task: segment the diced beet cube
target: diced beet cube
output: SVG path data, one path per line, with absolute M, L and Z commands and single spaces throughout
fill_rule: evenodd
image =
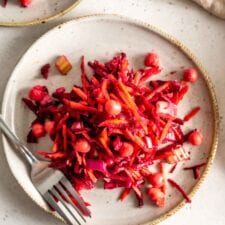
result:
M 50 64 L 48 64 L 44 65 L 41 69 L 41 73 L 44 78 L 47 79 L 49 74 L 50 66 L 51 68 Z

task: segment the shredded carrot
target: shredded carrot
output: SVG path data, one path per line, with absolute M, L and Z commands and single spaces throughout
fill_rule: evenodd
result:
M 87 99 L 88 99 L 86 94 L 80 89 L 82 88 L 74 87 L 73 86 L 73 90 L 82 100 L 87 101 Z
M 146 98 L 149 100 L 153 98 L 157 93 L 161 92 L 167 88 L 169 87 L 170 83 L 171 82 L 167 82 L 163 84 L 157 88 L 152 91 Z
M 72 109 L 84 111 L 88 112 L 97 113 L 98 111 L 97 109 L 92 107 L 86 106 L 80 103 L 72 101 L 65 99 L 64 100 L 64 104 L 70 108 Z
M 193 117 L 199 112 L 201 108 L 199 107 L 195 107 L 195 108 L 190 111 L 192 112 L 190 112 L 185 116 L 183 120 L 186 122 L 190 120 L 191 118 L 192 120 L 192 116 Z
M 110 127 L 117 127 L 123 125 L 127 125 L 128 123 L 128 121 L 119 119 L 108 119 L 110 120 L 105 120 L 105 121 L 99 124 L 99 127 L 109 126 Z
M 105 127 L 102 131 L 102 132 L 99 139 L 101 143 L 110 157 L 113 157 L 113 154 L 108 145 L 108 137 L 106 128 Z
M 128 196 L 131 190 L 130 188 L 125 188 L 121 194 L 119 198 L 121 200 L 119 201 L 124 201 L 127 196 Z
M 102 83 L 101 90 L 103 95 L 107 100 L 110 99 L 109 94 L 107 89 L 108 85 L 108 80 L 106 79 L 104 79 Z

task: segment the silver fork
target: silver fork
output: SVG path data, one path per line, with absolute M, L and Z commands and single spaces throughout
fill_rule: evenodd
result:
M 91 217 L 90 212 L 71 184 L 64 175 L 61 171 L 54 169 L 49 167 L 50 162 L 40 160 L 33 154 L 29 150 L 17 137 L 11 130 L 3 119 L 0 113 L 0 129 L 5 135 L 14 145 L 16 149 L 20 151 L 30 165 L 31 167 L 31 179 L 34 185 L 45 200 L 52 208 L 58 212 L 58 213 L 68 224 L 73 225 L 78 224 L 80 225 L 86 221 L 82 213 L 84 213 Z M 76 201 L 79 205 L 79 209 L 72 201 L 70 195 L 74 197 Z

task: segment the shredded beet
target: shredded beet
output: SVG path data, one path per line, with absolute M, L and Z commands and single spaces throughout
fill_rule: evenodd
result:
M 49 65 L 51 64 L 45 64 L 41 69 L 41 75 L 42 75 L 44 79 L 48 79 L 49 71 L 51 66 Z
M 187 122 L 188 121 L 193 117 L 199 112 L 201 108 L 199 107 L 197 107 L 193 109 L 192 108 L 191 112 L 190 112 L 184 117 L 184 121 Z
M 193 171 L 194 179 L 198 179 L 200 176 L 200 168 L 206 165 L 206 163 L 202 163 L 191 167 L 186 167 L 182 169 L 185 170 L 192 170 Z
M 174 164 L 169 172 L 170 173 L 172 173 L 176 170 L 177 164 Z
M 174 181 L 172 179 L 168 179 L 168 182 L 180 192 L 186 200 L 187 203 L 191 203 L 191 200 L 186 193 L 180 186 L 181 185 L 179 185 Z
M 149 188 L 148 195 L 153 202 L 160 207 L 165 206 L 166 182 L 166 176 L 163 165 L 164 162 L 172 164 L 174 169 L 179 162 L 190 159 L 189 155 L 183 145 L 188 139 L 190 133 L 184 134 L 182 130 L 185 121 L 189 120 L 196 113 L 196 109 L 186 116 L 184 121 L 176 116 L 179 110 L 178 105 L 188 91 L 189 87 L 185 81 L 170 80 L 164 81 L 155 79 L 147 83 L 147 81 L 161 72 L 158 54 L 149 54 L 145 61 L 146 67 L 135 71 L 128 67 L 128 59 L 125 53 L 120 53 L 109 61 L 104 63 L 98 61 L 88 62 L 93 71 L 90 77 L 86 74 L 84 56 L 81 60 L 81 86 L 74 85 L 72 90 L 67 90 L 63 87 L 59 87 L 51 95 L 45 86 L 35 85 L 29 92 L 28 98 L 23 98 L 23 103 L 36 115 L 36 119 L 32 122 L 31 129 L 27 138 L 28 142 L 37 142 L 40 137 L 48 136 L 53 142 L 51 151 L 43 149 L 37 153 L 52 160 L 52 167 L 63 171 L 68 178 L 73 184 L 76 190 L 90 189 L 94 187 L 97 181 L 101 180 L 105 189 L 111 189 L 121 187 L 125 188 L 120 196 L 121 202 L 128 196 L 130 192 L 134 192 L 137 198 L 139 207 L 144 206 L 142 188 L 147 184 Z M 67 75 L 73 66 L 64 55 L 57 58 L 55 64 L 60 74 Z M 172 180 L 167 180 L 181 192 L 189 203 L 190 200 L 181 188 Z M 42 75 L 47 78 L 49 71 L 50 65 L 46 64 L 42 69 Z M 151 166 L 159 162 L 159 173 L 152 173 Z

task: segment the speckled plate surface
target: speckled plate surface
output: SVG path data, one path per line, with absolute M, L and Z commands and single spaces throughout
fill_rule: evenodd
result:
M 33 25 L 46 22 L 53 19 L 63 15 L 74 8 L 81 0 L 33 0 L 31 4 L 26 8 L 20 7 L 19 1 L 17 0 L 9 0 L 7 5 L 4 9 L 1 5 L 0 8 L 0 26 L 26 26 Z
M 133 21 L 129 19 L 111 15 L 100 15 L 80 18 L 61 25 L 48 32 L 35 42 L 25 54 L 17 65 L 9 81 L 5 92 L 2 110 L 4 118 L 20 138 L 25 142 L 27 132 L 30 123 L 34 117 L 24 106 L 21 101 L 21 97 L 26 95 L 31 86 L 38 84 L 47 85 L 51 91 L 60 86 L 64 86 L 70 90 L 73 84 L 80 82 L 79 75 L 80 56 L 85 54 L 86 60 L 95 60 L 93 59 L 105 60 L 109 59 L 115 54 L 122 51 L 126 52 L 133 67 L 138 68 L 142 66 L 144 56 L 146 52 L 154 50 L 159 54 L 164 70 L 158 78 L 165 79 L 179 79 L 181 76 L 181 67 L 196 67 L 201 75 L 197 83 L 191 86 L 188 94 L 179 106 L 180 117 L 182 117 L 192 108 L 196 106 L 201 106 L 202 110 L 194 119 L 185 126 L 186 131 L 197 127 L 202 130 L 205 137 L 204 143 L 199 148 L 193 148 L 189 145 L 184 146 L 192 151 L 191 160 L 184 163 L 187 166 L 196 164 L 202 162 L 207 162 L 207 166 L 202 172 L 202 177 L 198 180 L 193 179 L 192 173 L 181 170 L 182 165 L 179 165 L 175 172 L 170 176 L 178 182 L 191 197 L 194 194 L 205 176 L 215 155 L 217 145 L 218 131 L 218 110 L 213 87 L 208 77 L 197 59 L 178 41 L 154 27 Z M 136 207 L 136 198 L 131 194 L 124 203 L 117 201 L 120 189 L 108 191 L 98 187 L 90 191 L 83 191 L 82 193 L 85 199 L 92 204 L 91 209 L 92 213 L 92 217 L 87 224 L 94 225 L 106 224 L 109 225 L 126 225 L 155 224 L 165 219 L 174 213 L 185 204 L 182 197 L 175 189 L 168 187 L 166 207 L 162 209 L 155 207 L 146 197 L 144 207 L 140 209 Z M 13 174 L 28 195 L 40 206 L 47 211 L 50 212 L 48 207 L 33 186 L 29 177 L 29 170 L 26 165 L 10 146 L 4 138 L 4 148 L 7 160 Z M 73 69 L 67 77 L 57 75 L 53 70 L 48 80 L 43 80 L 40 75 L 40 67 L 47 62 L 53 62 L 55 57 L 62 54 L 67 55 L 73 64 Z M 49 144 L 45 138 L 37 145 L 30 145 L 30 150 L 49 148 Z M 166 75 L 170 71 L 178 70 L 178 73 L 173 75 Z M 172 167 L 166 164 L 166 172 Z

